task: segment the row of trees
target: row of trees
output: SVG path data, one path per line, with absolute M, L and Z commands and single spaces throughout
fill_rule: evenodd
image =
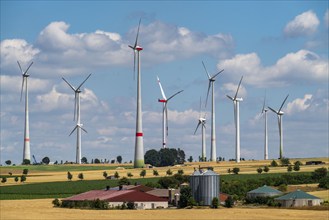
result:
M 178 164 L 183 164 L 185 161 L 185 152 L 179 148 L 178 149 L 172 148 L 163 148 L 158 151 L 153 149 L 149 150 L 145 153 L 144 158 L 146 164 L 150 164 L 153 166 L 159 167 L 168 166 L 172 166 Z

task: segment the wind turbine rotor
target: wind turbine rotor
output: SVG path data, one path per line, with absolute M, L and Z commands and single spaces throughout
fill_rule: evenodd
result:
M 288 94 L 282 103 L 281 107 L 279 108 L 278 113 L 280 113 L 282 108 L 284 105 L 289 95 L 290 94 Z
M 279 114 L 279 112 L 278 112 L 272 108 L 268 106 L 268 108 L 272 111 L 277 114 Z
M 78 86 L 76 90 L 80 90 L 81 86 L 85 83 L 92 74 L 89 74 L 85 80 Z
M 238 92 L 243 78 L 243 76 L 242 76 L 238 85 L 238 87 L 236 93 L 234 97 L 234 100 L 238 99 L 237 98 Z

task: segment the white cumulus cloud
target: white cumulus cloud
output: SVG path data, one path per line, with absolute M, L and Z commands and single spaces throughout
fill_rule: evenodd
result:
M 291 114 L 296 112 L 300 112 L 304 111 L 310 107 L 311 103 L 312 102 L 310 102 L 313 96 L 310 94 L 305 94 L 303 98 L 298 98 L 296 99 L 291 102 L 287 103 L 287 106 L 285 110 L 287 114 Z
M 318 27 L 320 22 L 316 15 L 313 11 L 309 10 L 309 11 L 303 13 L 297 16 L 285 26 L 284 31 L 285 36 L 290 37 L 295 37 L 311 35 L 316 32 L 317 28 Z

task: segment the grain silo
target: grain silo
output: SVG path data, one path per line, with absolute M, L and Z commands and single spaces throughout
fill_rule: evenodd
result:
M 219 194 L 219 186 L 220 182 L 219 174 L 218 174 L 211 170 L 203 170 L 199 169 L 201 170 L 196 170 L 190 177 L 190 186 L 192 190 L 192 195 L 196 202 L 200 205 L 207 205 L 207 206 L 211 205 L 213 198 L 216 197 L 218 198 Z

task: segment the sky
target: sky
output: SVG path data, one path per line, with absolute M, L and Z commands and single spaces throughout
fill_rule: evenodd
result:
M 88 133 L 82 133 L 82 153 L 89 161 L 93 158 L 112 159 L 121 154 L 123 161 L 133 160 L 135 143 L 136 85 L 133 69 L 133 51 L 127 46 L 134 43 L 139 20 L 141 18 L 139 45 L 143 47 L 141 54 L 142 100 L 144 143 L 144 151 L 162 148 L 162 104 L 157 101 L 162 96 L 156 79 L 158 75 L 167 97 L 180 90 L 185 90 L 170 101 L 168 107 L 169 130 L 167 146 L 184 149 L 187 157 L 191 156 L 196 160 L 201 154 L 201 130 L 194 134 L 200 115 L 206 114 L 206 149 L 208 159 L 210 155 L 210 104 L 200 109 L 200 97 L 205 103 L 208 81 L 202 62 L 206 65 L 208 72 L 212 75 L 224 69 L 215 82 L 217 156 L 223 157 L 227 160 L 235 157 L 235 132 L 232 101 L 226 95 L 234 96 L 240 77 L 244 76 L 238 96 L 243 98 L 240 107 L 241 157 L 248 159 L 264 159 L 264 116 L 260 115 L 266 93 L 266 105 L 278 110 L 285 97 L 289 96 L 283 108 L 283 137 L 284 145 L 283 156 L 290 158 L 323 157 L 328 156 L 328 34 L 329 22 L 328 1 L 104 1 L 1 1 L 1 89 L 1 113 L 0 164 L 9 159 L 16 164 L 21 163 L 23 154 L 24 112 L 24 100 L 20 101 L 22 77 L 17 62 L 21 63 L 23 70 L 34 61 L 29 71 L 29 92 L 31 153 L 39 162 L 47 155 L 51 161 L 75 161 L 76 135 L 68 136 L 75 126 L 73 119 L 74 93 L 62 79 L 63 76 L 76 87 L 91 73 L 90 77 L 81 88 L 81 122 Z M 279 158 L 279 136 L 277 116 L 269 110 L 268 120 L 269 159 Z

